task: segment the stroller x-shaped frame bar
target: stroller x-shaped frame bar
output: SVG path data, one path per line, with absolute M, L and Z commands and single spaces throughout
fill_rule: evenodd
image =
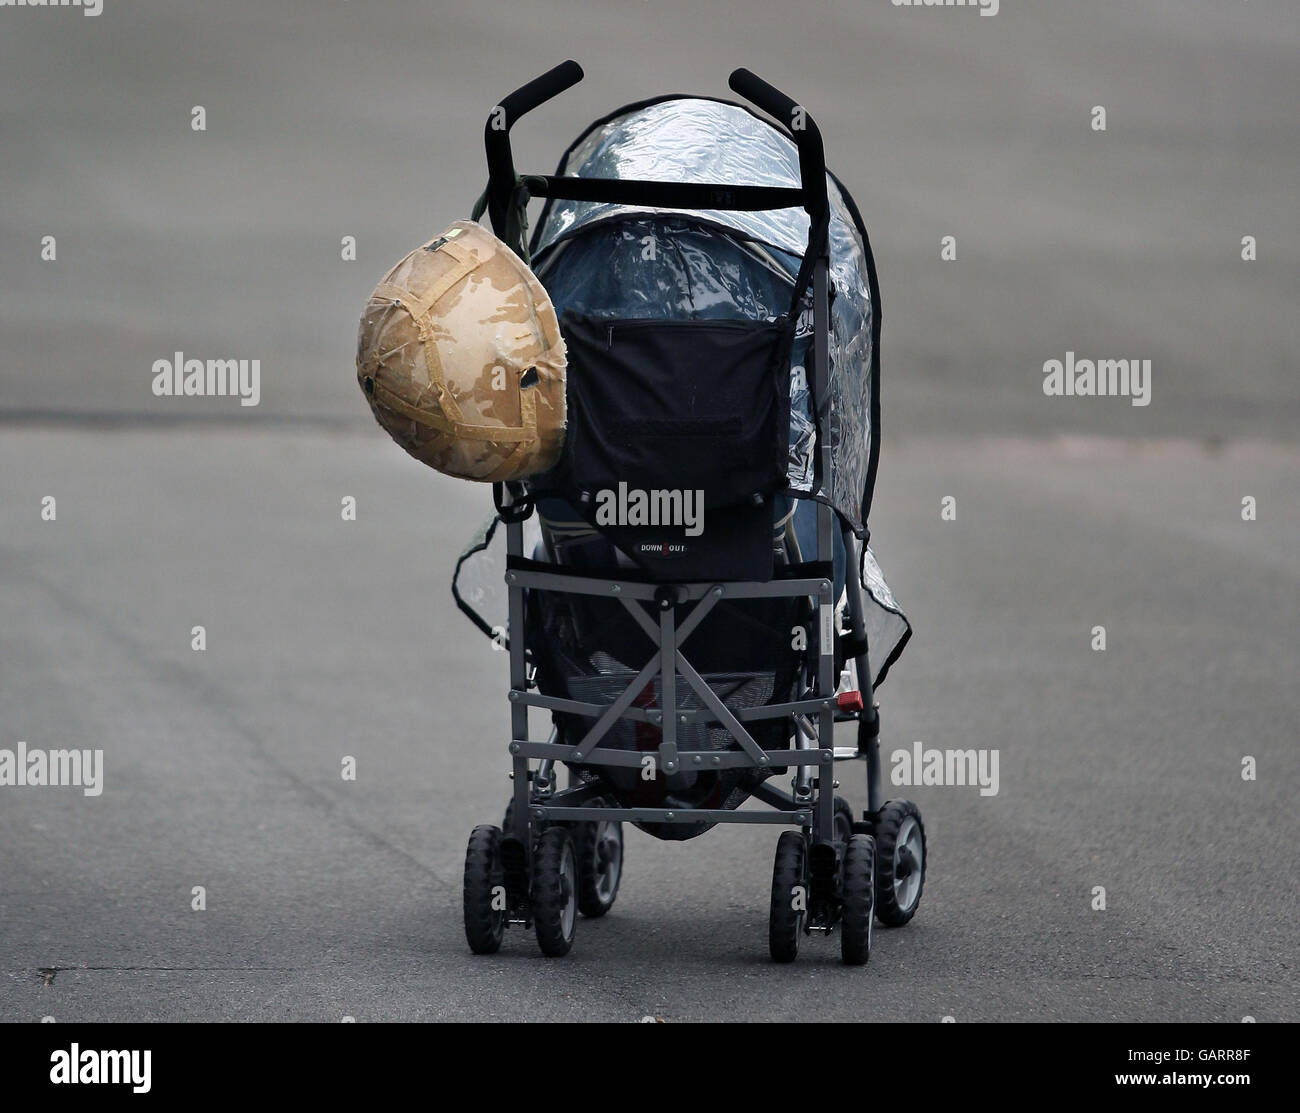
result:
M 600 745 L 618 721 L 628 719 L 650 723 L 662 732 L 656 759 L 665 776 L 681 771 L 733 768 L 827 767 L 837 758 L 859 757 L 855 748 L 839 753 L 833 746 L 764 750 L 745 727 L 747 721 L 802 715 L 834 715 L 834 697 L 828 695 L 733 711 L 688 660 L 680 647 L 723 598 L 813 596 L 830 605 L 831 582 L 821 578 L 783 579 L 764 584 L 752 583 L 657 585 L 514 567 L 506 575 L 511 591 L 538 590 L 616 597 L 655 646 L 648 660 L 612 703 L 598 704 L 544 695 L 516 682 L 509 696 L 524 729 L 516 728 L 511 750 L 516 762 L 532 760 L 641 768 L 647 752 L 607 748 Z M 581 785 L 529 806 L 534 817 L 561 821 L 603 819 L 654 822 L 718 821 L 752 823 L 811 823 L 811 805 L 775 791 L 754 794 L 778 810 L 744 812 L 722 809 L 670 809 L 582 806 L 594 795 L 588 786 Z M 586 716 L 596 720 L 576 744 L 526 740 L 526 708 L 532 706 Z M 736 751 L 681 751 L 677 742 L 680 725 L 718 722 L 740 746 Z M 681 710 L 678 706 L 676 676 L 680 675 L 705 707 Z M 660 708 L 635 707 L 635 701 L 656 677 L 660 678 Z M 676 617 L 677 603 L 696 603 L 679 624 Z M 658 605 L 658 623 L 647 612 L 642 602 Z

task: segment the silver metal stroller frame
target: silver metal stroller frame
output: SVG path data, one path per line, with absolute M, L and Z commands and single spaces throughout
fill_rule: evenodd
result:
M 840 529 L 850 570 L 859 568 L 860 540 L 823 499 L 816 501 L 816 555 L 800 554 L 788 528 L 796 575 L 764 582 L 707 581 L 668 583 L 547 568 L 525 554 L 524 521 L 534 508 L 526 485 L 504 484 L 493 490 L 506 533 L 513 796 L 503 829 L 481 825 L 471 836 L 465 871 L 465 926 L 470 946 L 477 954 L 497 951 L 507 925 L 532 926 L 544 954 L 562 955 L 571 948 L 578 904 L 589 915 L 601 915 L 613 902 L 621 869 L 621 821 L 660 824 L 736 823 L 788 825 L 777 848 L 768 942 L 774 960 L 791 961 L 804 934 L 840 931 L 842 958 L 854 966 L 869 960 L 874 918 L 893 925 L 910 920 L 919 900 L 925 864 L 924 830 L 914 805 L 882 800 L 878 716 L 868 658 L 865 592 L 856 574 L 846 576 L 848 630 L 840 644 L 854 647 L 859 695 L 837 701 L 836 590 L 831 575 L 798 575 L 803 559 L 830 568 L 836 527 Z M 813 330 L 812 388 L 819 421 L 826 420 L 829 373 L 829 267 L 827 178 L 821 136 L 813 120 L 794 101 L 743 68 L 730 75 L 731 88 L 777 120 L 790 121 L 798 111 L 802 127 L 789 133 L 799 151 L 800 189 L 516 176 L 508 131 L 519 117 L 582 79 L 582 69 L 568 61 L 507 97 L 490 118 L 485 133 L 490 174 L 486 203 L 496 234 L 523 254 L 523 210 L 530 195 L 713 209 L 804 207 L 810 215 L 809 242 L 797 288 L 810 288 Z M 806 675 L 795 700 L 732 711 L 691 663 L 687 641 L 714 607 L 724 599 L 807 598 L 816 616 Z M 564 593 L 617 600 L 652 642 L 652 653 L 619 696 L 607 705 L 542 694 L 530 672 L 523 633 L 528 592 Z M 751 794 L 767 809 L 614 807 L 599 781 L 582 773 L 604 767 L 640 767 L 646 754 L 601 745 L 621 719 L 650 724 L 661 737 L 654 758 L 666 775 L 696 769 L 794 770 L 793 791 L 785 792 L 765 780 Z M 860 821 L 835 798 L 834 767 L 847 760 L 865 763 L 868 801 Z M 580 738 L 562 740 L 554 728 L 546 742 L 529 739 L 530 706 L 592 721 Z M 723 751 L 682 749 L 679 728 L 706 723 L 724 728 L 736 745 Z M 789 749 L 764 749 L 746 724 L 782 718 L 795 725 Z M 857 721 L 857 745 L 836 748 L 833 737 L 835 721 Z M 658 680 L 659 707 L 637 706 L 638 694 Z M 679 677 L 703 706 L 679 705 Z M 821 477 L 831 475 L 830 445 L 819 444 Z M 570 787 L 557 789 L 557 762 L 571 769 Z

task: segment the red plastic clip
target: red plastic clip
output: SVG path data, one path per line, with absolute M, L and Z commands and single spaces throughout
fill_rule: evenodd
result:
M 860 691 L 852 690 L 838 694 L 836 698 L 838 708 L 843 711 L 861 712 L 865 706 Z

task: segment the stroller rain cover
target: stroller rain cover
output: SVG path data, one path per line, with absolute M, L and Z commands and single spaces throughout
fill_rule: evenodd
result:
M 772 320 L 787 312 L 809 232 L 809 214 L 797 208 L 761 211 L 680 211 L 587 201 L 547 200 L 530 245 L 531 264 L 557 308 L 599 316 L 671 321 L 706 319 Z M 879 684 L 910 638 L 911 630 L 865 540 L 879 449 L 879 292 L 867 234 L 853 200 L 833 175 L 828 174 L 831 319 L 829 391 L 816 415 L 810 391 L 811 313 L 800 316 L 790 359 L 790 431 L 785 471 L 790 494 L 817 499 L 817 479 L 822 478 L 826 501 L 863 541 L 860 574 L 867 596 L 866 620 L 873 680 Z M 798 151 L 788 134 L 740 105 L 701 97 L 670 96 L 622 108 L 590 126 L 561 158 L 557 175 L 692 182 L 729 181 L 792 188 L 800 183 Z M 494 517 L 479 531 L 459 560 L 452 589 L 461 608 L 480 629 L 501 641 L 505 633 L 504 543 Z M 819 437 L 830 445 L 830 475 L 816 475 Z

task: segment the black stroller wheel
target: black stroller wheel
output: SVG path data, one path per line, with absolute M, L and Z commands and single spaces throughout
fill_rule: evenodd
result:
M 513 827 L 513 820 L 515 807 L 513 796 L 509 801 L 505 810 L 501 826 L 503 832 L 510 832 Z M 533 826 L 535 831 L 539 825 L 535 820 Z
M 501 825 L 503 833 L 510 833 L 513 829 L 513 820 L 515 809 L 514 799 L 512 797 L 506 807 Z M 546 825 L 546 821 L 533 817 L 531 821 L 531 829 L 534 839 Z
M 854 813 L 852 807 L 846 799 L 837 795 L 834 799 L 834 840 L 842 846 L 846 845 L 854 831 Z
M 911 801 L 889 801 L 881 811 L 875 827 L 878 858 L 876 915 L 882 925 L 894 927 L 906 924 L 914 915 L 922 895 L 926 865 L 926 839 L 920 811 Z
M 578 823 L 573 830 L 578 871 L 578 909 L 585 917 L 596 918 L 605 915 L 615 903 L 623 869 L 624 843 L 622 825 L 619 821 L 598 820 Z
M 464 874 L 464 924 L 466 937 L 472 952 L 476 954 L 494 954 L 501 945 L 506 923 L 506 895 L 500 845 L 501 829 L 491 825 L 479 825 L 473 829 L 468 843 Z
M 845 850 L 842 868 L 842 880 L 841 953 L 843 962 L 848 965 L 865 965 L 870 958 L 873 916 L 875 909 L 875 879 L 876 845 L 871 835 L 853 834 Z
M 574 938 L 577 916 L 578 869 L 573 841 L 568 830 L 562 827 L 551 827 L 542 832 L 534 851 L 532 889 L 532 909 L 537 940 L 542 952 L 549 957 L 561 957 L 569 952 Z
M 769 950 L 774 961 L 784 963 L 793 961 L 797 956 L 800 938 L 806 921 L 809 890 L 807 871 L 807 847 L 805 839 L 801 832 L 787 831 L 782 833 L 778 841 L 774 865 L 769 924 Z

